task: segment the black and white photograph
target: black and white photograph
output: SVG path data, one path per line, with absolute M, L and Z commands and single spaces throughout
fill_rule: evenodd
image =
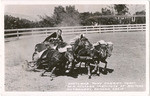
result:
M 115 3 L 111 4 L 38 4 L 5 4 L 4 9 L 4 76 L 5 74 L 4 83 L 4 88 L 5 92 L 68 92 L 145 92 L 147 89 L 146 85 L 147 71 L 147 50 L 146 46 L 148 21 L 147 18 L 147 11 L 146 4 L 124 4 L 124 2 L 120 4 Z

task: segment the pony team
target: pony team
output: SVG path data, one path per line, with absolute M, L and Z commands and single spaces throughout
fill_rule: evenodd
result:
M 60 73 L 65 74 L 65 73 L 74 74 L 75 68 L 78 64 L 80 68 L 82 63 L 84 63 L 86 68 L 87 65 L 88 71 L 88 75 L 90 79 L 92 75 L 92 73 L 96 72 L 99 76 L 100 72 L 99 70 L 100 66 L 100 62 L 105 63 L 105 66 L 103 70 L 105 71 L 107 67 L 107 63 L 106 59 L 112 55 L 113 45 L 113 43 L 111 42 L 105 42 L 104 40 L 100 40 L 97 42 L 93 44 L 91 44 L 89 40 L 82 34 L 72 39 L 68 44 L 65 42 L 64 41 L 61 35 L 62 35 L 62 30 L 60 29 L 58 29 L 58 31 L 53 33 L 49 36 L 42 42 L 38 44 L 35 45 L 35 50 L 32 56 L 32 61 L 28 62 L 27 60 L 26 62 L 29 69 L 29 67 L 35 69 L 33 70 L 40 68 L 44 69 L 44 70 L 41 75 L 42 77 L 45 73 L 46 72 L 51 71 L 50 77 L 51 76 L 52 78 L 52 74 L 55 72 L 56 68 Z M 93 68 L 91 72 L 91 65 L 95 65 L 94 70 Z

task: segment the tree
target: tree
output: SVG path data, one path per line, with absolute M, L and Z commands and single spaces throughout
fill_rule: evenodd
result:
M 146 18 L 144 17 L 137 17 L 136 16 L 135 21 L 134 23 L 139 24 L 145 24 L 146 22 Z M 143 9 L 143 11 L 136 12 L 135 15 L 146 15 L 146 13 Z
M 81 25 L 87 26 L 85 25 L 92 25 L 93 20 L 94 22 L 93 18 L 89 18 L 93 16 L 92 13 L 88 12 L 82 12 L 84 13 L 80 13 L 80 15 L 81 23 L 80 21 Z
M 46 16 L 40 16 L 40 17 L 42 20 L 37 23 L 40 27 L 47 27 L 62 26 L 75 26 L 80 25 L 80 19 L 78 10 L 75 9 L 75 6 L 70 6 L 62 7 L 64 6 L 59 6 L 54 8 L 54 12 L 52 16 L 44 15 Z
M 114 17 L 103 17 L 101 18 L 100 19 L 101 24 L 111 25 L 114 24 L 118 24 L 120 22 Z M 106 15 L 105 16 L 109 15 L 110 16 L 110 15 L 113 16 L 113 12 L 109 9 L 105 8 L 102 8 L 102 15 Z
M 55 26 L 55 22 L 54 19 L 47 15 L 43 16 L 40 16 L 40 17 L 42 20 L 38 22 L 39 27 L 54 27 Z
M 75 26 L 80 25 L 80 19 L 78 10 L 75 9 L 75 6 L 73 6 L 69 5 L 71 6 L 66 6 L 65 8 L 65 12 L 66 13 L 62 14 L 62 20 L 59 25 L 58 23 L 58 26 Z
M 111 10 L 106 8 L 102 8 L 101 11 L 102 11 L 102 15 L 112 15 L 112 14 Z
M 10 15 L 5 15 L 4 18 L 4 23 L 5 29 L 11 29 L 24 28 L 29 28 L 33 27 L 32 24 L 33 22 L 26 19 L 22 19 L 17 17 L 14 17 Z
M 115 11 L 116 9 L 117 15 L 124 15 L 129 12 L 127 11 L 129 10 L 127 6 L 124 4 L 115 4 L 114 7 Z
M 63 19 L 63 15 L 65 14 L 65 10 L 63 6 L 59 6 L 54 8 L 54 12 L 53 17 L 52 17 L 56 24 L 56 25 L 61 23 Z
M 97 10 L 96 12 L 92 14 L 95 16 L 101 16 L 103 14 L 99 12 Z
M 122 4 L 116 4 L 115 3 L 114 8 L 117 13 L 116 15 L 125 15 L 130 12 L 127 11 L 129 10 L 127 6 L 128 5 Z M 120 18 L 118 19 L 120 23 L 121 24 L 127 24 L 131 23 L 131 18 Z

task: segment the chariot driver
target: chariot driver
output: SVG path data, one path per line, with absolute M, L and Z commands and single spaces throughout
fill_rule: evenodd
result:
M 57 39 L 61 42 L 63 42 L 62 35 L 61 37 L 62 31 L 61 29 L 58 29 L 58 31 L 53 33 L 44 40 L 43 43 L 50 42 L 50 40 L 55 39 Z

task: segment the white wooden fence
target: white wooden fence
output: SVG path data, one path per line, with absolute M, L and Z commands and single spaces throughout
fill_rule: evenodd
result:
M 63 32 L 63 34 L 75 34 L 86 33 L 84 34 L 93 33 L 103 33 L 118 32 L 142 32 L 146 30 L 146 24 L 124 24 L 122 25 L 106 25 L 90 26 L 83 26 L 61 27 L 53 27 L 39 28 L 35 28 L 19 29 L 9 29 L 5 30 L 5 38 L 10 38 L 14 37 L 19 39 L 19 38 L 27 36 L 31 36 L 35 35 L 40 36 L 46 35 L 47 36 L 53 32 L 58 31 L 56 30 L 61 29 Z

